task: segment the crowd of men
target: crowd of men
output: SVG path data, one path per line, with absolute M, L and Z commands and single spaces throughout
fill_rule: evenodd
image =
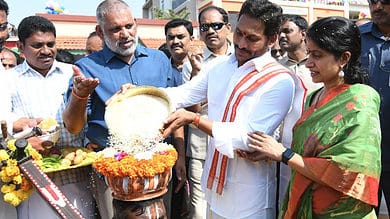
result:
M 10 132 L 18 132 L 37 125 L 43 118 L 51 117 L 56 119 L 62 130 L 59 146 L 82 146 L 98 151 L 107 147 L 108 130 L 104 120 L 105 102 L 125 84 L 139 85 L 149 85 L 162 88 L 174 87 L 187 88 L 202 80 L 207 81 L 207 93 L 198 92 L 190 102 L 182 105 L 186 110 L 196 113 L 191 123 L 172 133 L 166 140 L 175 146 L 179 156 L 173 171 L 173 178 L 164 200 L 167 218 L 275 218 L 289 178 L 289 166 L 281 166 L 276 177 L 276 167 L 265 161 L 251 162 L 233 154 L 235 149 L 246 150 L 240 129 L 234 126 L 235 114 L 240 123 L 270 135 L 284 134 L 293 128 L 281 122 L 291 114 L 292 105 L 297 103 L 300 96 L 294 93 L 295 82 L 282 75 L 275 76 L 271 85 L 254 92 L 254 99 L 238 102 L 247 108 L 259 110 L 255 113 L 234 105 L 218 109 L 218 102 L 223 100 L 226 94 L 242 89 L 246 82 L 238 82 L 238 75 L 245 75 L 258 65 L 274 64 L 275 60 L 281 64 L 278 70 L 292 73 L 303 82 L 303 87 L 309 92 L 319 89 L 323 84 L 312 82 L 310 72 L 305 65 L 308 56 L 305 41 L 306 31 L 309 26 L 306 20 L 298 15 L 283 14 L 280 7 L 265 0 L 247 0 L 242 6 L 236 28 L 230 24 L 227 12 L 222 7 L 208 6 L 200 12 L 198 18 L 200 39 L 206 44 L 203 50 L 192 46 L 194 39 L 194 30 L 191 22 L 184 19 L 173 19 L 165 25 L 165 53 L 138 45 L 137 23 L 128 4 L 121 0 L 106 0 L 98 5 L 96 32 L 90 33 L 86 46 L 86 56 L 77 60 L 56 48 L 56 31 L 52 22 L 45 18 L 37 16 L 30 16 L 23 19 L 18 27 L 18 48 L 23 57 L 23 61 L 12 51 L 3 46 L 8 36 L 7 28 L 8 6 L 4 0 L 0 0 L 0 42 L 1 54 L 0 76 L 1 100 L 0 119 L 8 121 Z M 390 206 L 390 139 L 389 134 L 390 54 L 390 5 L 388 0 L 368 0 L 372 20 L 360 27 L 362 42 L 362 64 L 367 68 L 371 83 L 381 96 L 382 171 L 379 198 L 383 191 L 387 206 Z M 65 183 L 60 179 L 55 182 L 64 193 L 86 218 L 127 218 L 115 211 L 111 194 L 103 179 L 96 172 L 91 172 L 94 184 L 90 186 L 91 177 L 84 177 L 77 182 Z M 0 218 L 56 218 L 57 214 L 52 209 L 35 191 L 30 198 L 14 209 L 0 201 Z M 263 95 L 266 91 L 273 91 L 261 101 L 255 100 L 256 95 Z M 29 140 L 38 149 L 42 148 L 39 138 Z M 274 177 L 279 180 L 277 187 L 272 186 Z M 228 160 L 229 166 L 222 164 Z M 262 22 L 265 16 L 268 23 Z

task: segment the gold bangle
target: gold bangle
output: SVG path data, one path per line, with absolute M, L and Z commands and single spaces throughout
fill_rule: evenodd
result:
M 197 127 L 199 127 L 200 119 L 200 114 L 198 113 L 196 113 L 195 117 L 192 122 L 192 124 L 193 124 Z
M 76 94 L 74 87 L 72 87 L 72 95 L 78 99 L 81 100 L 87 100 L 88 99 L 90 95 L 89 95 L 85 97 L 80 97 L 80 96 Z

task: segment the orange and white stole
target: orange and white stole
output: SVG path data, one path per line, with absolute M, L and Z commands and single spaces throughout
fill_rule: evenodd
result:
M 278 63 L 277 62 L 273 62 L 264 66 L 260 71 L 260 74 L 256 69 L 249 73 L 244 76 L 235 86 L 231 94 L 225 107 L 224 114 L 221 122 L 232 122 L 235 120 L 238 106 L 245 95 L 255 90 L 260 86 L 270 79 L 279 74 L 284 73 L 288 73 L 289 71 Z M 207 181 L 207 188 L 211 190 L 216 191 L 217 194 L 221 195 L 225 184 L 226 178 L 228 161 L 228 157 L 220 153 L 215 149 L 213 154 L 213 158 L 210 169 Z M 217 170 L 219 171 L 217 176 Z

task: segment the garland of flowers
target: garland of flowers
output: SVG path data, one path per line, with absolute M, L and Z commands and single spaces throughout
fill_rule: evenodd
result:
M 7 142 L 7 149 L 0 149 L 0 161 L 2 165 L 0 173 L 0 178 L 3 183 L 1 188 L 1 192 L 4 193 L 4 200 L 10 204 L 14 206 L 18 206 L 21 202 L 25 200 L 30 196 L 33 191 L 33 187 L 26 177 L 21 172 L 17 162 L 19 162 L 15 159 L 17 153 L 15 143 L 15 138 Z M 27 156 L 32 156 L 33 160 L 35 160 L 38 166 L 42 166 L 42 156 L 33 148 L 31 144 L 28 144 L 24 151 Z
M 178 155 L 175 149 L 173 148 L 165 151 L 161 151 L 157 153 L 153 154 L 152 159 L 138 159 L 131 155 L 125 153 L 121 153 L 113 157 L 102 157 L 97 159 L 93 164 L 93 166 L 97 171 L 105 176 L 112 177 L 124 177 L 126 176 L 131 178 L 140 177 L 152 177 L 165 171 L 171 169 L 174 165 L 177 159 Z

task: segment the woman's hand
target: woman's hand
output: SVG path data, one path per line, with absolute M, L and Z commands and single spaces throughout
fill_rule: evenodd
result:
M 248 140 L 249 142 L 248 147 L 249 147 L 254 150 L 260 152 L 266 156 L 276 161 L 281 161 L 282 157 L 282 153 L 285 151 L 285 147 L 274 139 L 274 138 L 268 135 L 258 131 L 254 131 L 256 132 L 248 133 Z

